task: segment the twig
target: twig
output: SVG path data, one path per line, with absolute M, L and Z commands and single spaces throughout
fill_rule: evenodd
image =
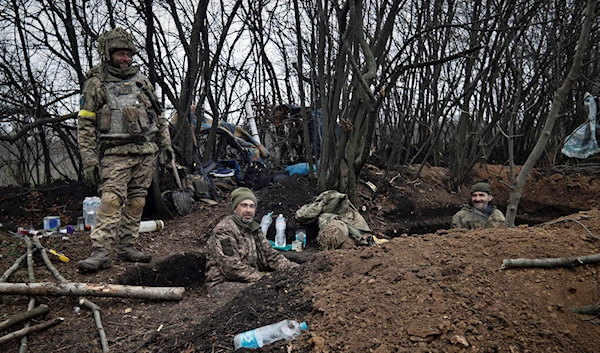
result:
M 2 344 L 16 338 L 22 337 L 26 337 L 26 335 L 30 333 L 35 332 L 51 327 L 60 323 L 64 321 L 65 318 L 59 317 L 46 321 L 46 322 L 16 331 L 4 336 L 0 337 L 0 344 Z
M 600 237 L 598 237 L 592 234 L 586 226 L 576 219 L 572 218 L 562 218 L 562 219 L 550 221 L 539 225 L 540 226 L 542 226 L 554 224 L 566 221 L 572 221 L 580 225 L 587 231 L 589 236 L 597 240 L 600 240 Z M 586 219 L 589 217 L 583 217 L 579 219 Z
M 46 250 L 42 250 L 42 257 L 45 264 L 48 269 L 59 282 L 67 282 L 67 280 L 63 277 L 52 263 L 47 254 Z M 34 244 L 38 245 L 41 249 L 41 244 L 38 238 L 34 236 L 33 239 Z
M 33 260 L 33 246 L 31 241 L 29 237 L 25 237 L 26 244 L 27 248 L 27 265 L 30 284 L 35 282 L 35 277 L 33 265 L 34 265 Z M 21 339 L 20 350 L 19 348 L 19 353 L 27 353 L 28 341 L 27 334 L 24 334 Z M 33 310 L 35 307 L 36 297 L 32 296 L 29 301 L 28 307 L 28 311 Z M 27 330 L 30 326 L 30 321 L 25 322 L 23 330 Z
M 95 322 L 101 342 L 103 353 L 109 352 L 109 348 L 107 340 L 106 335 L 102 322 L 100 312 L 100 308 L 95 304 L 88 300 L 84 298 L 79 298 L 79 304 L 91 310 L 92 310 Z
M 534 267 L 543 268 L 566 267 L 573 267 L 585 264 L 592 264 L 600 262 L 600 254 L 595 254 L 593 255 L 576 257 L 562 258 L 527 259 L 523 258 L 517 259 L 504 259 L 501 269 L 520 268 L 529 268 Z
M 6 320 L 0 323 L 0 332 L 4 331 L 8 329 L 13 326 L 17 325 L 23 322 L 39 316 L 47 314 L 50 310 L 47 305 L 42 304 L 38 307 L 32 310 L 31 310 L 17 314 Z
M 109 348 L 107 340 L 106 335 L 102 322 L 100 313 L 100 309 L 97 305 L 90 301 L 80 296 L 78 299 L 79 304 L 91 310 L 92 310 L 95 322 L 97 328 L 101 343 L 102 349 L 104 353 L 109 352 Z M 42 250 L 42 257 L 46 266 L 56 279 L 62 283 L 67 283 L 67 281 L 59 272 L 56 268 L 51 262 L 45 250 Z M 39 239 L 33 236 L 33 240 L 37 245 L 41 245 Z
M 21 267 L 23 261 L 27 256 L 27 254 L 24 254 L 18 258 L 10 268 L 6 271 L 4 273 L 0 278 L 0 283 L 6 282 L 9 276 Z

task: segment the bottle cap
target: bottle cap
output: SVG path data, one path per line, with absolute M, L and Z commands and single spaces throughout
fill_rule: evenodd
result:
M 301 330 L 307 330 L 308 328 L 308 327 L 306 322 L 302 322 L 300 325 Z

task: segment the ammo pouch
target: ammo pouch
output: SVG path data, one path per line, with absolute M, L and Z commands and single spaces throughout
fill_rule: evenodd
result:
M 124 121 L 128 131 L 131 136 L 138 136 L 144 133 L 149 129 L 150 123 L 146 109 L 142 107 L 139 108 L 135 107 L 127 107 L 122 109 L 122 113 Z
M 100 134 L 99 138 L 106 141 L 111 140 L 119 140 L 123 143 L 131 143 L 128 141 L 150 141 L 158 130 L 157 116 L 151 108 L 152 104 L 151 101 L 134 82 L 143 80 L 144 78 L 139 72 L 130 79 L 116 82 L 103 82 L 103 87 L 106 93 L 106 104 L 101 107 L 97 112 L 97 127 Z
M 111 121 L 111 114 L 110 107 L 106 104 L 104 104 L 97 113 L 97 125 L 100 132 L 106 132 L 110 131 Z

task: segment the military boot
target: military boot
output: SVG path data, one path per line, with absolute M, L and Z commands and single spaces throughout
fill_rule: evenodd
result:
M 92 250 L 91 256 L 84 260 L 78 261 L 78 268 L 80 272 L 88 273 L 95 272 L 99 270 L 107 269 L 111 267 L 111 263 L 110 254 L 108 250 L 104 248 L 95 247 Z
M 147 263 L 151 261 L 151 255 L 145 253 L 136 249 L 131 245 L 120 245 L 115 249 L 116 253 L 116 257 L 118 260 L 130 262 L 142 262 Z

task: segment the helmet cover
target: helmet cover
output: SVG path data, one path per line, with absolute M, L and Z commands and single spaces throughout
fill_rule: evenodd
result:
M 108 61 L 112 53 L 117 50 L 121 49 L 130 50 L 133 56 L 136 52 L 135 42 L 134 44 L 132 35 L 124 29 L 120 27 L 113 29 L 109 30 L 100 35 L 98 39 L 98 52 L 100 56 L 103 61 Z

